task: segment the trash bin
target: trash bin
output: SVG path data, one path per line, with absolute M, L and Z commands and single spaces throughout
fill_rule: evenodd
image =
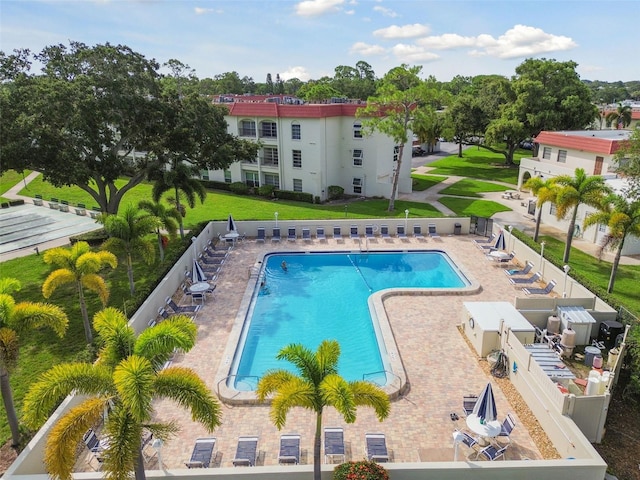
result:
M 462 225 L 459 223 L 455 223 L 454 226 L 454 235 L 461 235 L 461 229 Z

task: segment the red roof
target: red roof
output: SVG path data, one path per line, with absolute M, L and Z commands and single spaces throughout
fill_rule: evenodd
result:
M 586 151 L 608 155 L 615 153 L 620 146 L 620 143 L 628 138 L 627 136 L 620 136 L 616 139 L 613 135 L 607 136 L 599 136 L 597 132 L 617 132 L 615 131 L 596 131 L 590 132 L 586 131 L 582 132 L 556 132 L 542 131 L 535 139 L 536 143 L 553 146 L 582 151 Z
M 364 108 L 366 104 L 315 104 L 293 105 L 282 105 L 274 103 L 264 103 L 260 102 L 250 103 L 246 103 L 234 102 L 226 105 L 229 109 L 229 115 L 236 116 L 274 117 L 293 118 L 321 118 L 341 116 L 347 116 L 354 117 L 358 108 Z

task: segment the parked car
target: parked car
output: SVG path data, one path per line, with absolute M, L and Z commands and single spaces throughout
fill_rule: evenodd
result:
M 422 156 L 426 154 L 426 151 L 420 147 L 415 147 L 415 145 L 412 149 L 412 156 L 415 157 Z
M 529 150 L 533 150 L 533 141 L 529 140 L 524 140 L 519 143 L 520 148 Z

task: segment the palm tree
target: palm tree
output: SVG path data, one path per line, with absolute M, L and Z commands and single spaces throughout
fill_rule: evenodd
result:
M 16 447 L 20 442 L 20 433 L 18 420 L 13 400 L 13 394 L 10 383 L 10 374 L 15 367 L 17 362 L 19 349 L 19 332 L 42 327 L 48 327 L 61 337 L 65 334 L 68 324 L 68 319 L 64 311 L 59 306 L 43 303 L 24 302 L 16 303 L 11 293 L 20 290 L 21 285 L 19 281 L 13 278 L 0 278 L 0 388 L 7 417 L 12 436 L 12 446 Z
M 298 369 L 299 376 L 287 370 L 278 369 L 267 371 L 258 383 L 256 394 L 259 400 L 264 401 L 270 394 L 274 394 L 271 403 L 270 417 L 279 430 L 285 425 L 287 414 L 292 407 L 302 407 L 316 412 L 316 427 L 314 443 L 314 480 L 321 480 L 320 464 L 322 417 L 324 407 L 331 406 L 337 409 L 348 424 L 356 421 L 356 407 L 361 406 L 369 406 L 374 408 L 377 417 L 381 422 L 389 415 L 390 402 L 386 393 L 374 384 L 366 381 L 358 381 L 348 382 L 337 373 L 337 365 L 341 350 L 336 340 L 323 340 L 315 353 L 300 344 L 291 344 L 281 349 L 276 358 L 289 361 Z
M 178 212 L 184 212 L 184 207 L 181 203 L 181 193 L 183 194 L 189 207 L 194 209 L 196 202 L 196 198 L 200 198 L 201 204 L 205 200 L 207 193 L 205 188 L 199 180 L 193 177 L 199 172 L 196 167 L 180 161 L 173 161 L 171 169 L 163 171 L 151 179 L 155 180 L 152 191 L 152 197 L 155 202 L 159 202 L 163 194 L 169 191 L 174 191 L 175 206 Z M 181 238 L 184 238 L 183 213 L 179 220 L 179 226 Z
M 613 194 L 604 198 L 600 207 L 600 211 L 591 213 L 586 216 L 584 222 L 584 228 L 598 224 L 607 224 L 609 231 L 600 250 L 600 257 L 606 248 L 617 249 L 613 263 L 607 291 L 611 293 L 613 290 L 616 276 L 622 252 L 626 238 L 630 235 L 640 237 L 640 199 L 629 202 L 625 196 Z
M 632 107 L 629 105 L 623 105 L 619 103 L 615 111 L 611 111 L 605 115 L 606 126 L 609 127 L 615 123 L 617 129 L 625 128 L 631 124 L 632 116 Z
M 171 238 L 175 237 L 181 219 L 181 215 L 176 208 L 167 208 L 164 204 L 147 200 L 143 200 L 138 203 L 138 207 L 148 212 L 159 219 L 160 225 L 156 227 L 156 232 L 161 263 L 164 259 L 164 245 L 163 245 L 161 228 L 165 230 Z
M 84 326 L 86 340 L 88 344 L 94 340 L 88 315 L 85 297 L 85 289 L 92 291 L 98 295 L 104 307 L 109 299 L 109 289 L 106 283 L 99 273 L 106 265 L 115 269 L 117 265 L 117 258 L 112 253 L 101 251 L 97 252 L 91 251 L 88 242 L 79 241 L 69 248 L 60 247 L 48 250 L 44 254 L 45 263 L 55 265 L 59 268 L 50 273 L 42 287 L 43 296 L 48 299 L 58 287 L 68 284 L 73 284 L 78 295 L 80 308 Z
M 574 233 L 578 208 L 582 204 L 598 208 L 601 204 L 602 198 L 611 191 L 605 183 L 604 178 L 598 175 L 588 176 L 583 169 L 579 168 L 575 170 L 574 177 L 567 175 L 557 176 L 552 180 L 557 186 L 556 198 L 555 203 L 557 208 L 555 216 L 559 219 L 564 219 L 571 210 L 572 213 L 569 225 L 563 258 L 564 264 L 568 263 L 570 254 L 571 245 Z
M 145 237 L 156 230 L 160 224 L 159 219 L 145 212 L 140 212 L 136 206 L 129 204 L 118 215 L 109 215 L 103 218 L 104 227 L 110 238 L 104 242 L 103 248 L 117 255 L 125 256 L 131 296 L 135 293 L 135 286 L 133 272 L 133 255 L 138 256 L 148 264 L 152 264 L 155 258 L 153 242 Z
M 176 349 L 187 352 L 195 345 L 197 328 L 190 318 L 178 315 L 145 330 L 136 339 L 134 330 L 128 325 L 126 316 L 116 309 L 108 308 L 94 315 L 94 327 L 105 345 L 101 350 L 95 364 L 82 363 L 64 364 L 53 367 L 31 386 L 24 400 L 24 422 L 33 427 L 40 426 L 59 402 L 73 392 L 87 397 L 65 413 L 52 428 L 46 442 L 44 459 L 48 473 L 55 479 L 71 480 L 76 450 L 83 443 L 83 434 L 99 422 L 105 409 L 110 409 L 101 434 L 110 440 L 104 452 L 103 465 L 107 479 L 128 480 L 133 470 L 136 480 L 145 480 L 142 441 L 145 430 L 165 441 L 176 432 L 177 428 L 173 423 L 152 423 L 153 408 L 152 403 L 155 398 L 168 398 L 191 411 L 192 419 L 202 424 L 210 432 L 220 425 L 220 405 L 201 378 L 191 369 L 176 366 L 162 367 Z
M 544 180 L 539 177 L 531 177 L 525 182 L 524 187 L 530 189 L 533 194 L 537 197 L 536 208 L 537 206 L 536 224 L 533 238 L 534 242 L 538 241 L 542 210 L 543 205 L 547 202 L 555 202 L 556 195 L 556 191 L 554 183 L 551 179 Z

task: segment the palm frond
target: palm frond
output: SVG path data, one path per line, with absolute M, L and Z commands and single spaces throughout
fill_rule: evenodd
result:
M 76 261 L 76 269 L 82 274 L 95 273 L 100 271 L 105 266 L 109 266 L 114 269 L 117 267 L 117 257 L 110 252 L 106 251 L 100 251 L 98 252 L 87 252 L 80 256 Z
M 130 355 L 116 366 L 113 375 L 113 380 L 123 405 L 139 423 L 149 419 L 151 410 L 152 392 L 152 386 L 154 382 L 154 371 L 150 362 L 143 357 L 135 355 Z
M 184 408 L 190 410 L 192 419 L 202 424 L 210 432 L 221 424 L 220 404 L 197 374 L 189 369 L 181 367 L 169 367 L 159 372 L 155 378 L 154 393 L 162 397 L 171 399 Z
M 259 401 L 263 401 L 270 395 L 278 390 L 283 385 L 289 382 L 296 375 L 286 370 L 269 370 L 261 377 L 256 390 L 256 395 Z
M 134 330 L 129 326 L 127 318 L 120 310 L 113 308 L 107 308 L 95 313 L 93 320 L 93 325 L 103 345 L 99 353 L 98 359 L 98 363 L 113 368 L 120 362 L 132 353 L 136 339 Z
M 9 328 L 4 327 L 0 329 L 0 363 L 7 371 L 11 372 L 17 364 L 19 349 L 19 338 L 16 332 Z
M 9 325 L 10 320 L 13 316 L 13 312 L 16 304 L 14 299 L 10 294 L 0 293 L 0 326 L 5 325 Z
M 43 256 L 44 263 L 55 265 L 63 269 L 73 268 L 74 263 L 74 258 L 71 252 L 68 248 L 61 247 L 57 247 L 52 249 L 46 250 Z
M 9 295 L 20 290 L 21 288 L 21 282 L 17 279 L 8 277 L 0 278 L 0 294 L 5 294 Z
M 270 411 L 270 417 L 275 426 L 279 429 L 285 426 L 288 412 L 295 407 L 302 407 L 313 411 L 317 413 L 321 413 L 324 403 L 319 393 L 312 384 L 299 377 L 294 376 L 286 383 L 280 386 L 276 394 L 272 400 Z
M 75 283 L 77 280 L 75 275 L 73 271 L 69 269 L 59 269 L 50 273 L 43 284 L 42 288 L 43 296 L 48 299 L 54 292 L 58 287 L 71 283 Z
M 337 374 L 326 376 L 320 387 L 326 404 L 334 407 L 343 417 L 347 423 L 353 423 L 356 419 L 356 410 L 357 406 L 354 394 L 349 383 Z
M 151 328 L 145 329 L 138 337 L 135 344 L 134 354 L 145 357 L 157 368 L 163 365 L 170 357 L 176 349 L 185 352 L 190 351 L 195 344 L 197 335 L 197 327 L 191 318 L 184 315 L 175 315 Z
M 81 279 L 81 283 L 83 287 L 98 294 L 103 306 L 107 304 L 109 298 L 110 292 L 109 288 L 106 282 L 100 275 L 91 273 L 92 274 L 85 274 Z
M 368 406 L 373 408 L 379 421 L 382 421 L 389 416 L 391 403 L 387 394 L 373 383 L 365 381 L 355 381 L 349 383 L 353 393 L 356 405 L 361 406 Z
M 134 471 L 135 465 L 140 453 L 142 434 L 142 426 L 126 408 L 115 408 L 110 414 L 107 422 L 105 426 L 105 432 L 108 436 L 109 440 L 109 445 L 103 455 L 103 469 L 109 479 L 118 480 L 130 480 L 131 476 L 130 472 Z
M 19 332 L 29 329 L 47 327 L 54 331 L 59 337 L 63 337 L 67 329 L 69 321 L 67 316 L 63 309 L 56 305 L 46 303 L 22 302 L 15 306 L 11 321 L 11 325 Z

